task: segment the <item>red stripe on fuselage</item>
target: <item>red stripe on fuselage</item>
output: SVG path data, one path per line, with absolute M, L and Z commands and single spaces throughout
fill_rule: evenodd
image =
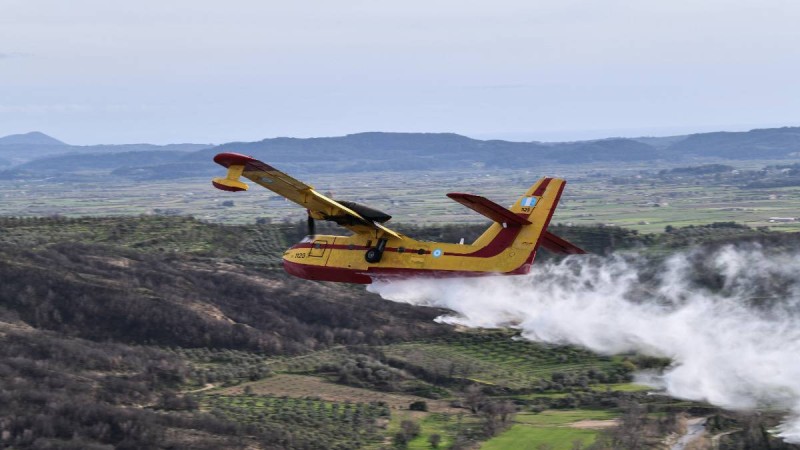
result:
M 362 284 L 369 284 L 373 281 L 370 277 L 352 269 L 310 265 L 302 264 L 283 260 L 284 270 L 291 275 L 308 280 L 325 281 L 344 282 Z
M 370 247 L 353 245 L 335 244 L 322 244 L 321 249 L 346 250 L 354 250 L 365 251 L 373 247 Z M 383 250 L 386 252 L 411 253 L 421 255 L 430 253 L 430 251 L 423 250 L 423 254 L 418 251 L 423 249 L 406 248 L 401 252 L 400 252 L 398 248 L 387 247 Z M 298 243 L 291 247 L 291 249 L 313 248 L 314 243 Z
M 365 271 L 334 267 L 328 267 L 302 264 L 283 260 L 284 270 L 291 275 L 308 280 L 342 282 L 362 284 L 371 284 L 374 279 L 399 279 L 422 278 L 452 278 L 475 277 L 506 275 L 514 275 L 519 273 L 514 272 L 502 273 L 498 272 L 458 271 L 419 269 L 389 268 L 372 267 Z

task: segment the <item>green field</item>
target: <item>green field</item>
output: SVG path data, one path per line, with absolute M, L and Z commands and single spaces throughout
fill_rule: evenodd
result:
M 613 391 L 626 392 L 641 392 L 653 390 L 651 387 L 644 385 L 633 383 L 619 383 L 617 384 L 610 384 L 599 386 L 593 387 L 596 389 L 609 389 Z
M 538 427 L 520 424 L 515 424 L 510 429 L 499 436 L 493 438 L 481 445 L 481 449 L 488 450 L 534 450 L 542 444 L 550 444 L 553 450 L 572 450 L 574 441 L 581 441 L 585 446 L 593 443 L 597 435 L 597 431 L 566 428 L 546 427 Z
M 617 416 L 607 411 L 583 410 L 570 410 L 568 411 L 547 411 L 537 414 L 517 414 L 514 425 L 502 434 L 489 440 L 480 447 L 484 449 L 534 449 L 543 444 L 551 445 L 554 450 L 572 450 L 574 441 L 581 441 L 585 447 L 589 445 L 596 439 L 598 431 L 594 429 L 571 427 L 575 422 L 586 421 L 609 421 Z

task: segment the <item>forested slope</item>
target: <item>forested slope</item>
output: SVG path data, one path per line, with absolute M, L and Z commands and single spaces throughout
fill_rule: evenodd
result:
M 0 218 L 0 446 L 28 448 L 346 448 L 374 446 L 390 433 L 402 440 L 413 436 L 396 431 L 400 421 L 386 403 L 364 400 L 341 404 L 335 395 L 318 391 L 283 400 L 257 393 L 260 388 L 273 392 L 284 378 L 299 390 L 312 379 L 345 386 L 353 392 L 390 392 L 403 405 L 424 399 L 449 414 L 466 411 L 473 426 L 425 424 L 447 437 L 449 444 L 470 445 L 506 429 L 509 411 L 538 411 L 545 408 L 622 408 L 634 398 L 647 403 L 648 397 L 611 388 L 629 379 L 632 369 L 661 366 L 666 362 L 635 357 L 600 357 L 581 350 L 512 340 L 509 332 L 462 332 L 432 320 L 444 311 L 385 301 L 357 286 L 310 282 L 286 276 L 279 265 L 281 250 L 303 236 L 304 224 L 221 226 L 182 217 L 147 216 L 120 218 Z M 777 247 L 798 247 L 797 236 L 751 229 L 733 224 L 717 224 L 646 236 L 615 227 L 554 227 L 550 230 L 596 253 L 639 247 L 656 254 L 671 249 L 749 241 Z M 482 226 L 402 227 L 397 228 L 424 239 L 452 240 L 481 232 Z M 387 431 L 375 427 L 390 417 L 394 424 Z M 670 414 L 680 407 L 658 402 Z M 238 389 L 244 382 L 255 394 Z M 454 398 L 452 407 L 439 398 Z

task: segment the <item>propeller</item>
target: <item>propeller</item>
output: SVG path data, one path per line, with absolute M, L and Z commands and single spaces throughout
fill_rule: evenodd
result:
M 308 235 L 313 237 L 316 233 L 315 232 L 315 221 L 313 217 L 311 216 L 311 212 L 307 210 L 308 214 L 307 219 Z

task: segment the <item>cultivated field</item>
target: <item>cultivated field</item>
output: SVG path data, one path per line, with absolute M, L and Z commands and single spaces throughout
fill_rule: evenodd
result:
M 615 414 L 607 411 L 597 410 L 575 410 L 563 411 L 553 410 L 535 414 L 518 414 L 515 418 L 514 423 L 510 429 L 501 435 L 491 439 L 480 447 L 489 450 L 511 449 L 535 449 L 540 446 L 548 445 L 554 450 L 572 450 L 577 440 L 587 447 L 594 442 L 599 430 L 615 426 Z
M 737 221 L 753 227 L 766 226 L 780 230 L 800 230 L 800 223 L 770 223 L 769 217 L 800 217 L 800 187 L 744 189 L 734 181 L 698 182 L 692 177 L 677 177 L 666 180 L 650 180 L 647 175 L 641 183 L 620 184 L 618 180 L 632 180 L 654 171 L 650 166 L 633 164 L 615 166 L 595 164 L 576 166 L 543 166 L 535 168 L 503 171 L 471 168 L 456 172 L 393 172 L 338 174 L 292 174 L 314 185 L 320 191 L 338 198 L 364 203 L 393 215 L 395 223 L 482 223 L 484 218 L 445 197 L 447 192 L 469 192 L 485 196 L 501 204 L 509 204 L 516 200 L 528 186 L 544 175 L 565 177 L 569 183 L 553 223 L 571 223 L 577 225 L 612 224 L 646 232 L 661 232 L 666 225 L 682 226 L 724 221 Z M 266 218 L 278 222 L 304 220 L 306 211 L 257 186 L 251 192 L 234 194 L 215 190 L 208 179 L 180 179 L 167 181 L 137 182 L 97 174 L 78 181 L 27 180 L 23 181 L 0 180 L 0 215 L 39 215 L 96 216 L 146 214 L 169 215 L 192 215 L 200 219 L 220 223 L 250 223 Z M 725 162 L 743 170 L 756 169 L 781 161 Z M 669 169 L 668 163 L 658 169 Z

